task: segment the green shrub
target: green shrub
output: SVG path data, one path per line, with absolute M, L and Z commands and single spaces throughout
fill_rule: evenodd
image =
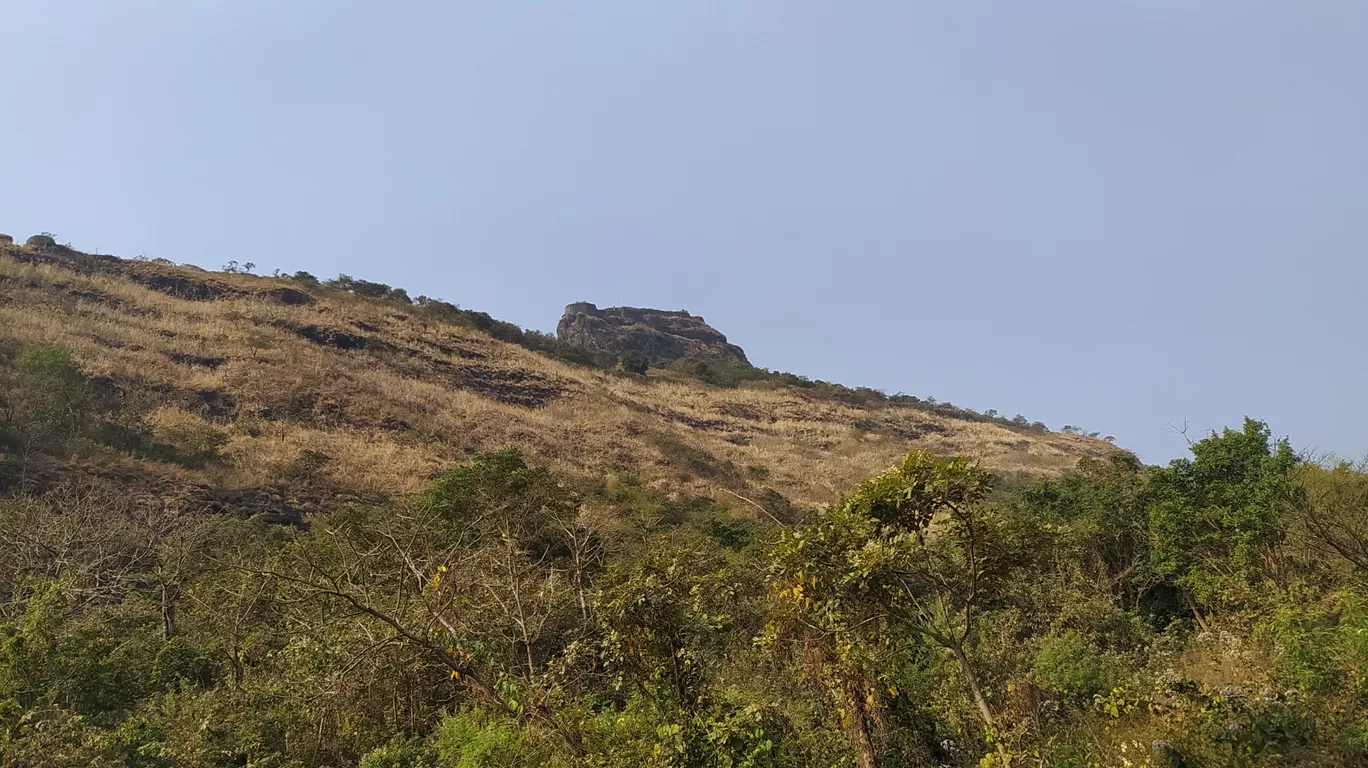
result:
M 433 749 L 421 738 L 396 734 L 390 741 L 364 755 L 360 762 L 360 768 L 434 768 L 437 764 L 437 756 Z
M 209 658 L 182 637 L 173 637 L 165 643 L 155 656 L 152 666 L 153 682 L 160 687 L 171 690 L 178 690 L 186 686 L 197 686 L 207 688 L 213 684 L 214 674 L 213 665 Z
M 87 382 L 75 364 L 70 349 L 55 345 L 29 346 L 21 352 L 15 363 L 16 375 L 5 394 L 12 416 L 11 441 L 29 450 L 60 453 L 70 440 L 85 433 L 92 423 L 94 401 Z
M 1071 630 L 1058 635 L 1048 636 L 1042 639 L 1034 659 L 1033 670 L 1037 681 L 1067 699 L 1079 702 L 1090 701 L 1093 697 L 1110 691 L 1120 680 L 1119 666 L 1115 660 L 1086 641 L 1080 633 Z
M 644 375 L 650 367 L 650 359 L 642 353 L 633 351 L 620 356 L 619 361 L 620 368 L 625 372 L 640 375 Z
M 68 377 L 74 375 L 76 370 L 71 351 L 64 347 L 56 345 L 40 345 L 26 348 L 20 355 L 17 361 L 17 366 L 22 373 L 33 376 L 50 377 Z
M 515 724 L 495 719 L 483 711 L 471 709 L 447 717 L 439 726 L 436 737 L 437 764 L 442 768 L 511 768 L 537 764 L 524 751 L 524 734 Z

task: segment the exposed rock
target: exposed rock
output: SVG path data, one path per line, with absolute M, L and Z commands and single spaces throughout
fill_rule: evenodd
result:
M 30 236 L 26 242 L 26 246 L 37 248 L 48 248 L 56 246 L 56 241 L 52 236 L 44 234 Z
M 179 274 L 148 272 L 131 269 L 126 272 L 127 276 L 150 289 L 179 298 L 190 300 L 211 300 L 230 297 L 239 294 L 238 290 L 216 280 L 198 280 Z
M 319 345 L 329 346 L 344 350 L 361 349 L 367 347 L 369 340 L 366 336 L 355 335 L 333 329 L 310 324 L 290 328 L 300 336 Z
M 308 293 L 289 287 L 278 287 L 262 291 L 257 294 L 288 306 L 300 306 L 311 305 L 315 299 Z
M 726 359 L 748 364 L 744 351 L 738 346 L 728 343 L 725 335 L 708 325 L 702 317 L 692 315 L 686 311 L 671 311 L 626 307 L 597 308 L 593 303 L 579 302 L 568 305 L 557 327 L 558 338 L 566 343 L 587 349 L 608 351 L 617 354 L 636 352 L 648 356 L 655 364 L 685 358 L 705 358 Z
M 13 244 L 14 241 L 12 236 L 7 234 L 0 234 L 0 245 L 8 245 Z

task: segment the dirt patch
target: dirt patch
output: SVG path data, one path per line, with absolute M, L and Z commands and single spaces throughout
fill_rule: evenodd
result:
M 741 403 L 734 403 L 725 402 L 715 405 L 713 409 L 721 414 L 751 421 L 760 421 L 765 418 L 764 414 L 755 406 Z
M 258 292 L 254 295 L 289 306 L 304 306 L 313 304 L 315 300 L 309 293 L 292 288 L 283 286 Z
M 555 380 L 529 371 L 496 368 L 480 365 L 450 366 L 449 375 L 456 381 L 458 386 L 503 403 L 531 408 L 541 408 L 565 393 L 567 387 Z
M 477 360 L 488 359 L 487 353 L 474 349 L 468 347 L 456 346 L 425 340 L 420 340 L 421 343 L 445 355 L 464 359 Z
M 78 300 L 99 304 L 123 311 L 128 305 L 119 299 L 97 291 L 72 289 L 67 291 L 68 295 Z
M 367 337 L 348 333 L 334 329 L 314 325 L 294 326 L 283 325 L 282 327 L 295 333 L 301 337 L 316 344 L 343 350 L 357 350 L 375 346 Z
M 215 389 L 207 389 L 193 392 L 188 397 L 190 409 L 199 413 L 208 419 L 223 419 L 233 416 L 237 410 L 237 401 L 233 396 Z
M 169 353 L 167 356 L 171 361 L 187 365 L 207 368 L 211 370 L 216 369 L 226 361 L 224 357 L 205 356 L 187 353 Z
M 198 301 L 213 300 L 235 296 L 241 294 L 236 289 L 216 281 L 192 279 L 181 275 L 159 274 L 143 274 L 134 272 L 128 276 L 134 281 L 150 289 L 179 298 Z
M 684 424 L 694 429 L 705 430 L 723 430 L 730 429 L 731 425 L 725 420 L 697 418 L 669 409 L 649 405 L 645 410 L 668 421 Z
M 109 255 L 83 253 L 60 245 L 41 248 L 22 248 L 1 246 L 5 254 L 21 262 L 54 265 L 82 274 L 99 274 L 124 277 L 153 290 L 188 300 L 210 300 L 239 295 L 241 291 L 211 278 L 192 278 L 179 269 L 173 270 L 151 262 L 122 259 Z
M 894 423 L 881 425 L 878 431 L 889 436 L 902 440 L 915 441 L 928 435 L 941 435 L 948 434 L 953 430 L 942 425 L 928 422 L 927 423 L 907 424 Z

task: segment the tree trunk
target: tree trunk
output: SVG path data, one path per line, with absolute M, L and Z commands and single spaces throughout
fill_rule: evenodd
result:
M 176 633 L 176 610 L 174 594 L 174 589 L 163 582 L 161 589 L 162 634 L 164 641 L 168 640 Z
M 860 768 L 877 768 L 877 756 L 872 736 L 866 704 L 859 686 L 852 686 L 852 693 L 850 697 L 851 711 L 850 737 L 856 752 L 857 764 Z
M 996 720 L 991 708 L 984 695 L 967 655 L 964 651 L 962 644 L 952 644 L 949 648 L 955 657 L 966 679 L 974 703 L 979 712 L 995 748 L 1006 764 L 1009 758 L 1006 748 L 999 740 L 1000 736 Z
M 244 675 L 244 665 L 238 648 L 234 647 L 231 652 L 224 652 L 230 662 L 234 687 L 240 689 Z
M 1188 594 L 1184 590 L 1184 599 L 1188 604 L 1200 629 L 1204 632 L 1210 632 L 1212 629 L 1199 610 L 1196 604 Z

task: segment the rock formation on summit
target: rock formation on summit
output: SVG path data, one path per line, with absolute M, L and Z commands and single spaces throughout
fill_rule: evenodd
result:
M 597 308 L 593 303 L 579 302 L 568 305 L 557 327 L 557 338 L 567 343 L 587 349 L 602 350 L 618 354 L 637 352 L 657 363 L 686 358 L 703 358 L 726 359 L 749 364 L 742 348 L 727 342 L 725 335 L 708 325 L 702 317 L 692 315 L 686 311 L 672 311 L 627 307 Z

